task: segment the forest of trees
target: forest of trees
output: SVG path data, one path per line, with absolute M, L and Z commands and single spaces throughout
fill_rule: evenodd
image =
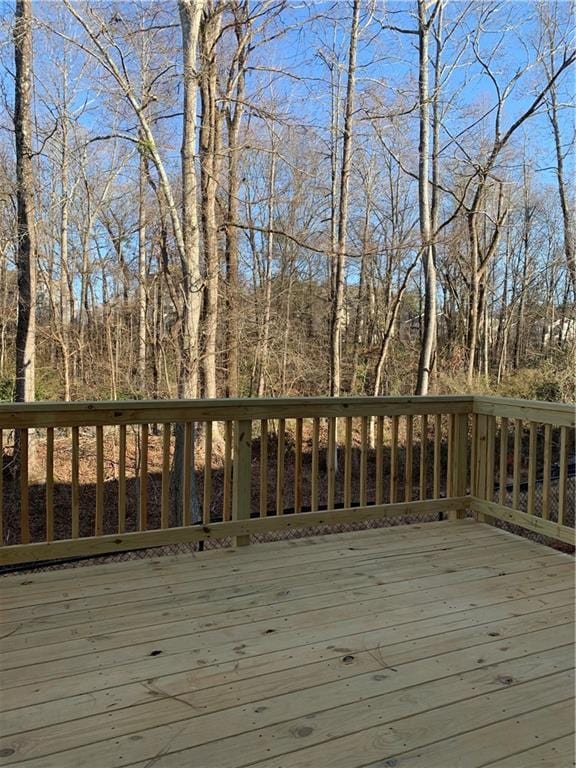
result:
M 56 2 L 2 2 L 0 50 L 0 399 L 98 399 L 349 394 L 377 395 L 480 390 L 547 399 L 574 399 L 576 265 L 574 209 L 574 20 L 572 3 L 561 1 L 426 0 L 326 2 L 271 0 L 60 0 Z

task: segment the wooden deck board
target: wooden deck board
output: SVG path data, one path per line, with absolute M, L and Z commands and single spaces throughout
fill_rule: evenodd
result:
M 572 558 L 487 526 L 460 521 L 283 542 L 197 556 L 119 564 L 117 573 L 112 565 L 5 578 L 1 582 L 4 613 L 1 628 L 0 765 L 45 768 L 199 765 L 203 768 L 260 768 L 403 766 L 552 766 L 554 756 L 573 757 L 568 741 L 572 726 L 574 614 Z

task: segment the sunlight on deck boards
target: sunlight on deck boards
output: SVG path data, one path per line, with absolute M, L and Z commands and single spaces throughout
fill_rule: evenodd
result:
M 451 768 L 569 766 L 573 760 L 574 623 L 572 557 L 485 525 L 468 520 L 373 530 L 190 555 L 13 576 L 2 578 L 0 733 L 0 765 L 27 768 L 151 768 L 242 768 L 389 768 Z

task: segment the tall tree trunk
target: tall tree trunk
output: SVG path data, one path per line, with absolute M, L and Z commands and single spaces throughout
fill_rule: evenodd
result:
M 576 296 L 576 235 L 573 218 L 574 214 L 568 199 L 565 177 L 564 156 L 558 117 L 558 110 L 556 86 L 555 81 L 550 89 L 550 103 L 548 114 L 552 128 L 556 154 L 556 175 L 563 220 L 564 248 L 566 261 L 573 292 Z M 554 61 L 552 56 L 552 70 L 554 70 Z
M 341 391 L 341 368 L 342 332 L 344 321 L 344 300 L 348 214 L 352 143 L 352 126 L 354 107 L 357 43 L 359 30 L 360 0 L 354 0 L 350 36 L 346 100 L 343 133 L 342 160 L 340 179 L 338 220 L 338 233 L 332 313 L 330 341 L 331 346 L 330 365 L 330 396 L 339 396 Z
M 143 394 L 147 394 L 146 357 L 147 327 L 147 268 L 146 245 L 146 202 L 145 198 L 146 180 L 146 159 L 142 151 L 139 160 L 139 188 L 138 211 L 138 286 L 137 291 L 138 323 L 137 366 L 139 390 Z
M 201 211 L 204 246 L 205 272 L 204 315 L 203 321 L 204 331 L 204 342 L 202 366 L 204 383 L 204 396 L 208 398 L 217 398 L 216 364 L 218 308 L 219 258 L 218 247 L 218 229 L 216 211 L 220 159 L 220 132 L 221 114 L 217 102 L 217 78 L 216 45 L 219 38 L 221 26 L 221 11 L 210 8 L 204 13 L 200 33 L 200 44 L 202 68 L 200 81 L 202 113 L 200 135 L 202 204 Z
M 32 85 L 32 11 L 31 0 L 16 0 L 14 31 L 15 59 L 15 102 L 14 117 L 16 156 L 17 191 L 17 258 L 18 312 L 16 338 L 16 400 L 21 402 L 35 400 L 36 264 L 35 213 L 31 107 Z
M 178 383 L 178 397 L 183 398 L 194 398 L 198 396 L 199 352 L 199 325 L 202 302 L 202 281 L 200 269 L 200 236 L 198 224 L 196 158 L 196 113 L 199 76 L 197 65 L 197 54 L 199 30 L 205 0 L 179 0 L 184 70 L 183 75 L 184 94 L 183 117 L 183 132 L 181 154 L 182 178 L 182 233 L 183 245 L 182 276 L 183 308 L 180 331 L 180 365 Z M 177 424 L 175 432 L 175 441 L 173 465 L 173 496 L 175 507 L 173 515 L 177 522 L 181 523 L 184 504 L 183 491 L 184 463 L 184 424 Z M 195 482 L 195 474 L 192 468 L 191 473 L 192 482 L 190 498 L 185 501 L 190 510 L 190 519 L 195 522 L 199 517 L 199 513 Z
M 367 333 L 368 320 L 367 315 L 369 308 L 366 299 L 369 263 L 373 259 L 368 253 L 370 210 L 370 194 L 368 194 L 365 205 L 364 220 L 362 238 L 362 246 L 361 263 L 355 316 L 353 338 L 352 371 L 350 389 L 351 393 L 355 393 L 358 389 L 360 354 L 360 349 L 363 348 L 366 355 L 368 346 Z M 365 386 L 363 381 L 360 390 Z
M 436 343 L 436 271 L 432 238 L 432 223 L 429 178 L 430 156 L 429 93 L 429 74 L 428 70 L 430 21 L 427 20 L 426 11 L 428 3 L 424 0 L 418 0 L 419 75 L 419 168 L 418 172 L 419 216 L 422 262 L 425 284 L 424 316 L 422 340 L 419 358 L 416 395 L 426 395 L 429 389 L 430 375 Z
M 202 293 L 202 281 L 200 269 L 200 236 L 198 224 L 196 158 L 196 127 L 197 95 L 199 76 L 197 68 L 197 54 L 199 27 L 205 0 L 178 0 L 182 35 L 184 104 L 183 109 L 183 131 L 181 153 L 182 177 L 182 231 L 184 251 L 182 285 L 184 310 L 182 315 L 181 344 L 182 359 L 179 380 L 179 396 L 185 398 L 198 396 L 198 348 Z
M 241 124 L 245 109 L 244 99 L 246 66 L 249 49 L 250 23 L 247 4 L 236 0 L 232 5 L 236 43 L 234 66 L 230 68 L 225 97 L 227 101 L 226 112 L 228 151 L 227 162 L 228 184 L 227 217 L 225 252 L 226 276 L 226 391 L 227 397 L 236 397 L 239 392 L 239 359 L 238 352 L 239 316 L 239 231 L 238 227 L 239 189 L 240 182 L 239 171 L 239 137 Z
M 60 183 L 60 243 L 59 276 L 59 315 L 58 319 L 59 329 L 58 335 L 60 343 L 62 358 L 64 386 L 64 401 L 69 401 L 71 397 L 71 370 L 70 327 L 71 323 L 69 285 L 69 260 L 68 237 L 69 233 L 68 144 L 67 117 L 65 115 L 62 122 L 61 170 Z M 64 80 L 64 100 L 65 98 L 66 80 Z
M 257 397 L 263 397 L 265 393 L 265 378 L 267 374 L 269 353 L 272 286 L 271 276 L 274 245 L 273 227 L 274 223 L 274 193 L 276 174 L 276 154 L 273 146 L 270 160 L 269 179 L 268 222 L 268 229 L 266 245 L 266 254 L 263 272 L 264 294 L 263 300 L 264 304 L 262 317 L 261 334 L 260 355 L 257 392 Z
M 442 62 L 443 40 L 443 6 L 440 5 L 437 15 L 437 19 L 434 31 L 435 43 L 434 65 L 433 63 L 434 75 L 432 102 L 432 177 L 431 215 L 431 227 L 432 235 L 431 248 L 432 252 L 431 256 L 434 269 L 434 283 L 436 282 L 437 254 L 436 238 L 439 226 L 440 204 L 440 137 L 442 117 L 440 106 L 440 94 L 444 69 Z M 437 315 L 434 315 L 434 341 L 429 380 L 429 385 L 434 383 L 438 366 L 438 338 Z M 436 290 L 434 285 L 434 295 Z

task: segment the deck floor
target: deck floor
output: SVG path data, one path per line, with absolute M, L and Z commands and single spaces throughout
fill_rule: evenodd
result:
M 572 558 L 472 520 L 350 533 L 171 558 L 103 565 L 2 579 L 0 765 L 60 768 L 136 766 L 140 768 L 384 768 L 567 767 L 573 765 L 574 620 Z

